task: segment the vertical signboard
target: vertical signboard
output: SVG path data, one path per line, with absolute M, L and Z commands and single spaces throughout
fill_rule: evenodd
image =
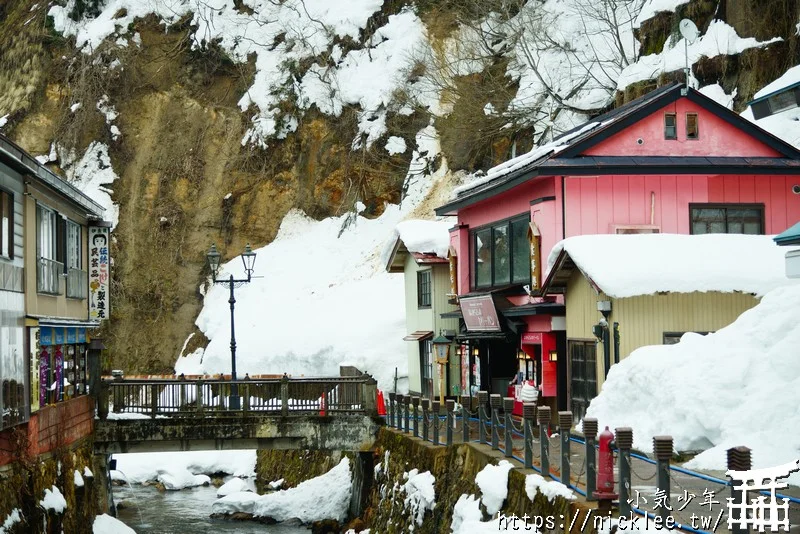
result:
M 454 298 L 458 296 L 458 288 L 457 279 L 458 275 L 457 268 L 457 256 L 455 248 L 451 246 L 449 250 L 448 258 L 449 264 L 450 290 L 450 295 Z
M 530 246 L 531 280 L 531 291 L 538 291 L 541 287 L 541 233 L 536 223 L 532 221 L 529 226 L 528 235 Z
M 109 246 L 109 227 L 89 227 L 89 319 L 101 321 L 108 318 L 110 313 L 109 286 L 110 269 Z

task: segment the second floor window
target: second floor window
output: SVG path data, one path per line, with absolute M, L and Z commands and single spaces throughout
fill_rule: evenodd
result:
M 10 259 L 14 257 L 14 199 L 13 195 L 5 191 L 0 190 L 0 257 L 4 257 Z
M 81 226 L 71 221 L 67 221 L 67 227 L 66 225 L 67 235 L 66 258 L 67 268 L 77 269 L 81 269 Z
M 665 139 L 670 140 L 677 140 L 677 117 L 675 113 L 665 113 L 664 118 L 664 131 Z
M 527 235 L 530 218 L 526 215 L 497 223 L 491 226 L 479 229 L 472 233 L 472 243 L 474 272 L 473 279 L 476 288 L 528 283 L 530 279 L 530 247 Z
M 690 140 L 694 140 L 699 139 L 699 134 L 698 113 L 686 113 L 686 138 Z
M 37 257 L 56 261 L 57 258 L 57 234 L 58 234 L 56 212 L 42 206 L 37 206 Z
M 417 274 L 417 283 L 418 307 L 423 308 L 431 307 L 431 273 L 430 269 L 425 271 L 419 271 Z
M 760 235 L 764 234 L 764 207 L 760 205 L 736 204 L 717 205 L 713 204 L 691 204 L 690 208 L 691 218 L 691 234 L 719 233 L 750 234 Z

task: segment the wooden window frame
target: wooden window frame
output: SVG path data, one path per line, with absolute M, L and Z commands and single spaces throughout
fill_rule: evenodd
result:
M 0 230 L 0 258 L 10 259 L 14 259 L 15 237 L 14 233 L 15 221 L 15 212 L 14 205 L 15 201 L 13 192 L 5 189 L 0 189 L 0 222 L 7 209 L 8 211 L 8 227 L 6 228 L 8 237 L 8 254 L 3 254 L 3 248 L 7 245 L 3 242 L 2 233 Z
M 688 209 L 690 235 L 705 235 L 703 234 L 694 234 L 693 225 L 693 210 L 698 209 L 722 209 L 726 210 L 725 222 L 726 230 L 725 234 L 728 234 L 728 224 L 727 209 L 756 209 L 760 210 L 760 216 L 761 233 L 756 235 L 766 235 L 765 205 L 762 203 L 689 203 L 689 211 Z M 755 235 L 753 234 L 738 234 L 741 235 Z
M 671 112 L 666 112 L 664 115 L 664 140 L 677 140 L 678 136 L 677 135 L 678 128 L 677 123 L 677 113 Z M 674 123 L 672 126 L 673 130 L 673 134 L 670 136 L 668 132 L 668 128 L 667 121 L 668 118 L 672 118 Z
M 527 273 L 526 281 L 515 281 L 515 275 L 513 265 L 514 260 L 513 253 L 514 244 L 513 243 L 512 224 L 516 222 L 525 221 L 528 226 L 530 222 L 530 211 L 513 216 L 488 223 L 470 230 L 470 258 L 471 272 L 470 280 L 472 289 L 486 289 L 515 286 L 520 286 L 530 282 L 530 257 L 526 263 Z M 509 281 L 499 284 L 495 282 L 495 251 L 494 228 L 502 225 L 506 226 L 509 243 Z M 477 233 L 488 229 L 490 233 L 490 284 L 478 285 L 478 279 L 477 275 L 478 267 Z M 530 246 L 525 249 L 530 255 Z
M 686 140 L 699 140 L 699 114 L 696 112 L 688 112 L 685 114 Z M 693 136 L 690 136 L 689 125 L 689 118 L 694 116 L 694 121 L 695 131 Z
M 432 269 L 426 269 L 417 272 L 417 287 L 418 309 L 427 309 L 432 307 Z

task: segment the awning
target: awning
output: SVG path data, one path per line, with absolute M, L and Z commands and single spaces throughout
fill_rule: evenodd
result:
M 403 338 L 404 341 L 419 341 L 434 337 L 432 331 L 416 331 L 408 335 Z
M 475 340 L 488 339 L 505 340 L 509 340 L 506 334 L 502 332 L 460 332 L 456 337 L 456 341 Z

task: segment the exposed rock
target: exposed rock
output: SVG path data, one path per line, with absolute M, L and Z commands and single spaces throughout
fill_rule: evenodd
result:
M 313 522 L 311 528 L 312 534 L 339 534 L 340 530 L 341 530 L 338 521 L 329 519 L 330 520 L 325 520 Z

